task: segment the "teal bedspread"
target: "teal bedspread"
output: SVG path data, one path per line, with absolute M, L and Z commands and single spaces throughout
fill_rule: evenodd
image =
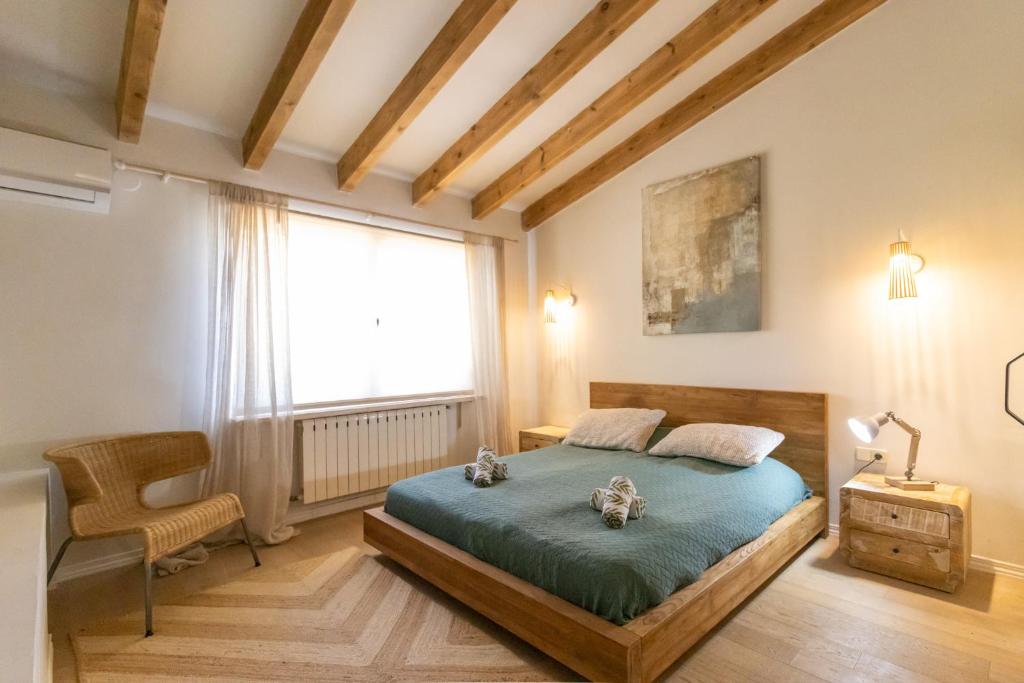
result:
M 642 454 L 559 445 L 501 459 L 509 464 L 511 478 L 488 488 L 478 488 L 464 478 L 462 466 L 446 468 L 401 481 L 389 488 L 384 509 L 388 513 L 487 562 L 617 624 L 625 623 L 696 579 L 709 567 L 737 548 L 761 535 L 769 525 L 810 494 L 797 472 L 769 457 L 755 467 L 739 468 L 694 458 L 661 458 Z M 588 507 L 592 488 L 606 486 L 613 475 L 628 475 L 647 502 L 647 512 L 642 520 L 628 520 L 624 529 L 611 529 L 602 524 L 601 515 Z

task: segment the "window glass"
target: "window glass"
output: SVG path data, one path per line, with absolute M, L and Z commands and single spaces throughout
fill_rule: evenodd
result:
M 296 405 L 469 390 L 472 385 L 466 274 L 463 243 L 353 224 L 343 221 L 291 213 L 289 235 L 289 288 L 293 399 Z

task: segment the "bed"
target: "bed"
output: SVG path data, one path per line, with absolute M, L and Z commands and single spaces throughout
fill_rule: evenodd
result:
M 764 464 L 745 470 L 689 458 L 672 459 L 559 445 L 508 459 L 513 477 L 489 489 L 449 485 L 446 480 L 460 474 L 451 468 L 403 481 L 389 491 L 387 506 L 364 512 L 365 541 L 430 582 L 583 675 L 596 680 L 652 681 L 818 534 L 827 534 L 827 399 L 823 394 L 652 385 L 591 383 L 591 407 L 656 407 L 666 410 L 665 428 L 695 422 L 725 422 L 766 426 L 786 434 L 786 439 Z M 648 499 L 648 516 L 617 531 L 607 530 L 586 504 L 590 489 L 610 473 L 628 473 Z M 699 505 L 685 505 L 701 491 L 708 493 Z

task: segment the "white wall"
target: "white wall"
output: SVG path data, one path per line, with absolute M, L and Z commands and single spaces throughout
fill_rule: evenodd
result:
M 110 216 L 14 202 L 0 202 L 0 359 L 0 425 L 0 469 L 39 468 L 41 452 L 57 443 L 105 434 L 197 428 L 201 426 L 208 290 L 206 260 L 206 187 L 182 183 L 161 184 L 156 178 L 144 178 L 138 192 L 115 191 Z M 71 564 L 105 553 L 125 550 L 133 545 L 119 540 L 72 545 L 66 561 Z M 174 492 L 163 486 L 155 499 L 164 503 L 194 493 L 195 480 L 177 480 Z M 53 507 L 55 542 L 66 536 L 64 503 L 58 486 Z
M 205 375 L 208 289 L 207 187 L 130 173 L 116 173 L 109 216 L 0 200 L 0 471 L 39 467 L 44 449 L 71 440 L 116 433 L 201 428 Z M 411 207 L 409 183 L 371 174 L 355 194 L 338 193 L 333 164 L 275 152 L 261 173 L 241 169 L 239 142 L 159 120 L 147 119 L 140 146 L 114 141 L 112 104 L 76 98 L 2 82 L 0 125 L 113 149 L 115 156 L 134 163 L 240 183 L 451 227 L 507 236 L 519 241 L 506 243 L 510 315 L 522 318 L 528 305 L 525 293 L 527 245 L 514 214 L 502 210 L 485 222 L 471 221 L 468 200 L 444 195 L 425 209 Z M 136 545 L 122 538 L 73 545 L 64 563 L 71 566 L 131 550 Z M 196 477 L 153 486 L 150 497 L 159 505 L 191 497 L 196 491 Z M 468 458 L 476 439 L 471 409 L 463 411 L 462 429 L 455 435 L 458 461 Z M 58 486 L 53 506 L 54 546 L 67 535 L 63 495 Z M 511 393 L 517 416 L 529 411 L 528 382 L 516 382 Z M 515 344 L 509 359 L 517 378 L 525 377 L 526 354 Z
M 539 409 L 543 421 L 567 425 L 587 403 L 587 382 L 594 380 L 687 384 L 828 392 L 830 400 L 830 473 L 834 492 L 852 473 L 854 441 L 845 424 L 847 416 L 892 408 L 924 431 L 918 471 L 923 476 L 964 484 L 974 490 L 974 554 L 1024 565 L 1024 428 L 1003 413 L 1003 365 L 1024 349 L 1024 276 L 1024 5 L 1017 0 L 893 0 L 591 194 L 536 231 L 537 290 L 567 282 L 579 297 L 575 323 L 545 330 L 541 339 Z M 764 272 L 763 327 L 761 332 L 643 337 L 641 331 L 641 187 L 753 154 L 762 155 Z M 929 264 L 919 277 L 917 301 L 887 301 L 887 247 L 902 227 Z M 890 426 L 879 441 L 891 454 L 890 473 L 899 473 L 905 460 L 907 436 Z

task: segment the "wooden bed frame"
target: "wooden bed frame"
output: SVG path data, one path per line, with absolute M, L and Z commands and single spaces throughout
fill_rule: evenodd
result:
M 732 553 L 707 570 L 698 580 L 621 627 L 489 564 L 376 508 L 364 512 L 364 540 L 400 564 L 572 669 L 593 680 L 650 683 L 818 535 L 827 536 L 827 395 L 821 394 L 658 385 L 590 383 L 590 403 L 593 408 L 637 407 L 666 409 L 663 427 L 699 422 L 717 422 L 765 426 L 784 433 L 787 438 L 772 456 L 798 471 L 815 494 L 771 525 L 763 535 Z

